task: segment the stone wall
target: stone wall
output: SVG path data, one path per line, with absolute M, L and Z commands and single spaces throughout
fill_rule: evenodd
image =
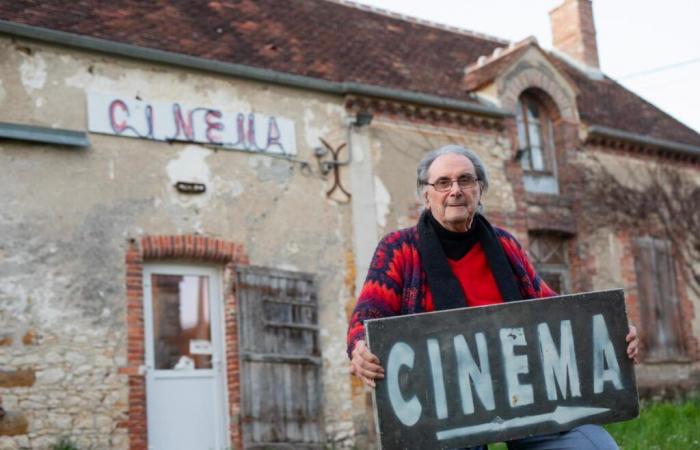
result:
M 314 273 L 319 291 L 325 420 L 328 439 L 341 447 L 352 445 L 353 422 L 345 352 L 346 303 L 351 294 L 346 278 L 348 252 L 352 252 L 351 213 L 349 205 L 325 195 L 333 184 L 332 174 L 322 176 L 313 153 L 322 138 L 336 147 L 347 141 L 344 109 L 340 98 L 130 60 L 120 59 L 4 37 L 0 41 L 0 104 L 0 121 L 77 130 L 87 129 L 86 95 L 91 91 L 106 92 L 133 98 L 228 107 L 286 117 L 296 122 L 297 158 L 310 166 L 254 153 L 222 150 L 199 145 L 90 134 L 91 147 L 87 149 L 69 149 L 50 145 L 5 141 L 0 144 L 0 163 L 5 194 L 0 200 L 0 338 L 0 371 L 36 374 L 32 386 L 0 386 L 6 413 L 26 419 L 26 431 L 1 438 L 5 448 L 45 448 L 63 436 L 71 437 L 81 448 L 128 448 L 127 415 L 130 386 L 127 365 L 126 256 L 130 242 L 152 235 L 194 235 L 242 243 L 251 264 Z M 206 184 L 206 193 L 197 197 L 176 192 L 172 184 L 181 179 Z M 29 344 L 21 339 L 30 334 Z
M 16 342 L 3 348 L 0 365 L 16 369 L 3 371 L 0 375 L 4 410 L 26 420 L 24 428 L 2 429 L 2 434 L 7 434 L 0 441 L 0 448 L 46 448 L 56 443 L 61 436 L 70 436 L 80 448 L 127 448 L 126 432 L 117 428 L 118 421 L 123 420 L 126 403 L 125 379 L 117 373 L 116 368 L 120 361 L 116 353 L 117 349 L 107 342 L 119 340 L 119 333 L 100 337 L 101 332 L 86 330 L 75 332 L 72 337 L 63 336 L 60 332 L 44 329 L 40 331 L 30 329 L 23 336 L 33 335 L 30 341 Z M 7 422 L 7 417 L 0 422 Z

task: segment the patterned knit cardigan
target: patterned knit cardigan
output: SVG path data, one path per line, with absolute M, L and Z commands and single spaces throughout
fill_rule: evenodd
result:
M 425 297 L 427 287 L 426 274 L 423 270 L 417 246 L 418 238 L 417 226 L 388 233 L 379 243 L 376 249 L 364 284 L 350 320 L 347 338 L 347 351 L 349 357 L 357 341 L 364 338 L 365 332 L 363 322 L 368 319 L 425 312 Z M 494 227 L 496 234 L 506 255 L 517 281 L 518 287 L 523 299 L 543 298 L 558 295 L 538 275 L 517 240 L 505 230 Z

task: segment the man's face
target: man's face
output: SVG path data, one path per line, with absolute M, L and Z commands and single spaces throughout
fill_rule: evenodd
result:
M 467 231 L 470 227 L 481 196 L 481 187 L 478 181 L 474 187 L 465 189 L 460 188 L 457 182 L 453 182 L 449 190 L 442 192 L 437 191 L 433 186 L 426 186 L 424 191 L 425 205 L 432 213 L 433 217 L 444 227 L 450 231 L 461 232 Z M 470 175 L 476 178 L 475 168 L 470 160 L 464 156 L 450 153 L 439 157 L 433 161 L 428 171 L 428 183 L 434 183 L 441 178 L 455 180 L 464 175 Z

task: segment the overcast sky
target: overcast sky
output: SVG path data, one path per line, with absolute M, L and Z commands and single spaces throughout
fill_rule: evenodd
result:
M 608 75 L 700 133 L 700 27 L 700 0 L 593 0 L 593 7 L 601 69 Z M 551 31 L 548 12 L 564 0 L 355 0 L 355 1 L 395 12 L 514 41 L 533 35 L 544 49 L 551 49 Z

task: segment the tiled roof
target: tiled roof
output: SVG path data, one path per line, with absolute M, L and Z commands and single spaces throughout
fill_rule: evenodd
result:
M 158 0 L 151 2 L 132 0 L 115 0 L 108 2 L 89 0 L 70 2 L 55 0 L 21 0 L 0 3 L 0 18 L 26 24 L 152 48 L 336 81 L 352 81 L 469 100 L 461 88 L 464 64 L 492 51 L 502 43 L 419 24 L 324 0 L 247 0 L 235 1 Z
M 67 2 L 59 0 L 14 0 L 0 3 L 0 19 L 8 21 L 144 47 L 333 81 L 355 82 L 446 97 L 469 102 L 476 102 L 464 89 L 464 69 L 483 55 L 488 55 L 505 42 L 470 33 L 451 30 L 331 1 L 319 0 L 159 0 L 148 2 L 133 0 L 79 0 Z M 561 67 L 575 80 L 581 92 L 579 100 L 580 116 L 585 122 L 700 146 L 700 135 L 610 80 L 593 81 L 561 61 Z
M 593 80 L 559 59 L 552 58 L 556 64 L 561 70 L 566 72 L 578 87 L 580 93 L 577 100 L 581 120 L 585 123 L 592 125 L 600 125 L 633 133 L 696 146 L 700 146 L 700 134 L 681 123 L 669 115 L 608 77 L 598 80 Z

